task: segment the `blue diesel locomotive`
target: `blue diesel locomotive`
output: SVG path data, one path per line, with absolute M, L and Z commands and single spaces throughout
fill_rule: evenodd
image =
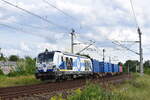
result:
M 50 52 L 47 50 L 44 52 L 39 54 L 36 61 L 36 71 L 35 75 L 37 79 L 46 80 L 53 80 L 70 79 L 74 79 L 80 77 L 87 77 L 95 75 L 105 75 L 108 73 L 113 73 L 119 72 L 119 66 L 116 64 L 106 63 L 102 62 L 82 56 L 66 53 L 65 53 L 58 51 L 54 51 Z

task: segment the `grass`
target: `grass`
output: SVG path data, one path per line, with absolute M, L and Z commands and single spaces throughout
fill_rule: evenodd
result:
M 24 58 L 26 59 L 21 59 L 18 61 L 17 62 L 17 66 L 15 71 L 11 71 L 9 74 L 5 75 L 3 73 L 1 69 L 0 71 L 0 87 L 7 87 L 14 86 L 27 85 L 39 83 L 40 83 L 42 82 L 38 80 L 34 77 L 35 69 L 35 60 L 29 57 Z
M 150 75 L 146 75 L 146 74 L 143 76 L 141 76 L 137 74 L 135 74 L 134 77 L 134 79 L 125 83 L 125 84 L 120 85 L 120 86 L 115 88 L 114 90 L 115 92 L 119 92 L 128 98 L 128 100 L 149 100 L 150 98 Z
M 150 75 L 146 75 L 146 74 L 143 76 L 138 75 L 140 74 L 133 74 L 134 78 L 131 80 L 129 80 L 122 84 L 118 85 L 109 85 L 111 89 L 112 90 L 108 90 L 101 88 L 102 87 L 96 84 L 87 84 L 87 85 L 83 90 L 79 89 L 75 90 L 71 95 L 67 96 L 67 98 L 63 98 L 63 96 L 61 95 L 52 97 L 50 100 L 150 100 Z
M 80 88 L 75 90 L 72 94 L 73 95 L 69 95 L 68 97 L 64 99 L 63 96 L 59 94 L 58 96 L 55 96 L 50 99 L 51 100 L 126 100 L 124 96 L 118 93 L 112 92 L 113 91 L 108 91 L 102 88 L 97 84 L 93 84 L 89 83 L 90 84 L 87 84 L 85 88 L 82 90 Z
M 14 77 L 10 77 L 2 75 L 0 77 L 0 87 L 6 87 L 15 86 L 28 85 L 40 83 L 42 82 L 38 80 L 34 77 L 34 75 L 19 76 Z
M 98 85 L 92 84 L 88 84 L 87 86 L 83 91 L 77 90 L 74 92 L 74 95 L 68 96 L 67 100 L 119 100 L 117 99 L 121 100 L 125 100 L 125 99 L 122 95 L 118 93 L 118 94 L 111 91 L 108 91 L 102 88 Z

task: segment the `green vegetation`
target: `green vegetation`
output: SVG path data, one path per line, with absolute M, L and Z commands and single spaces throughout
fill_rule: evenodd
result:
M 40 81 L 36 79 L 34 75 L 35 71 L 35 59 L 33 59 L 30 57 L 20 58 L 17 56 L 13 55 L 9 57 L 9 61 L 15 61 L 17 62 L 17 66 L 14 72 L 13 69 L 8 75 L 4 75 L 2 70 L 0 70 L 0 87 L 16 86 L 21 85 L 27 85 L 31 84 L 40 83 Z
M 19 59 L 19 57 L 15 55 L 11 55 L 9 58 L 9 61 L 18 61 Z
M 25 57 L 25 59 L 21 59 L 17 61 L 17 66 L 16 71 L 14 71 L 10 72 L 7 76 L 11 77 L 23 75 L 33 75 L 35 72 L 35 59 L 33 59 L 30 57 Z
M 107 90 L 102 88 L 98 85 L 92 84 L 88 84 L 84 90 L 82 91 L 79 89 L 76 90 L 73 95 L 69 96 L 68 96 L 67 100 L 125 100 L 125 99 L 121 94 L 110 91 Z
M 127 67 L 129 66 L 129 70 L 132 72 L 136 72 L 136 66 L 139 66 L 140 62 L 139 64 L 138 60 L 127 60 L 124 64 L 124 71 L 128 72 L 127 71 Z
M 3 71 L 0 69 L 0 75 L 4 75 Z
M 0 54 L 0 61 L 6 61 L 6 58 L 2 55 L 4 54 Z
M 28 85 L 40 83 L 42 82 L 38 80 L 34 77 L 34 75 L 19 76 L 14 77 L 10 77 L 2 75 L 0 77 L 0 87 L 3 87 L 16 86 L 24 85 Z
M 122 84 L 118 85 L 108 85 L 110 89 L 107 89 L 101 88 L 101 86 L 97 84 L 87 84 L 85 88 L 83 90 L 79 89 L 75 90 L 72 94 L 73 95 L 68 95 L 67 98 L 63 98 L 63 96 L 61 95 L 55 96 L 50 99 L 51 100 L 149 100 L 150 96 L 150 75 L 145 75 L 141 77 L 139 74 L 133 74 L 134 78 L 131 80 L 129 80 Z
M 145 75 L 141 77 L 139 74 L 135 74 L 134 77 L 134 79 L 125 83 L 126 84 L 123 84 L 113 90 L 118 93 L 118 92 L 122 94 L 126 97 L 127 97 L 127 100 L 149 100 L 150 98 L 150 75 Z
M 71 94 L 73 95 L 70 95 L 66 98 L 64 99 L 62 95 L 60 94 L 57 96 L 52 97 L 50 100 L 126 100 L 126 96 L 125 98 L 122 94 L 107 90 L 102 88 L 97 84 L 88 84 L 85 86 L 87 87 L 82 90 L 81 89 L 77 89 Z

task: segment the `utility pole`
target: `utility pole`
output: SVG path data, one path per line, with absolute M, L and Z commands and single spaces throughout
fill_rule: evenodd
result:
M 137 29 L 139 36 L 139 50 L 140 62 L 140 74 L 143 75 L 144 74 L 143 71 L 143 57 L 142 44 L 141 34 L 142 35 L 140 28 L 138 26 L 138 31 Z
M 111 57 L 109 57 L 109 63 L 111 63 Z
M 137 63 L 136 66 L 136 72 L 137 74 L 138 67 Z
M 105 55 L 104 52 L 105 54 L 105 49 L 103 49 L 103 63 L 105 60 Z
M 74 53 L 74 34 L 75 30 L 73 28 L 71 34 L 70 32 L 71 36 L 71 53 Z
M 128 75 L 130 72 L 130 67 L 128 63 Z

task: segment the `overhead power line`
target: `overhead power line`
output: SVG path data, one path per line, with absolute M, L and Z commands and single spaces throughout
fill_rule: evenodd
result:
M 22 33 L 26 33 L 27 32 L 21 29 L 15 28 L 17 27 L 9 26 L 10 25 L 0 23 L 0 25 L 14 30 L 24 32 Z
M 136 52 L 137 51 L 132 50 L 125 46 L 121 44 L 117 41 L 116 40 L 112 40 L 108 38 L 104 35 L 103 36 L 113 44 L 125 49 L 134 53 L 138 55 L 140 54 Z M 136 40 L 135 42 L 137 42 Z M 116 44 L 116 42 L 117 42 L 117 43 Z
M 67 27 L 56 24 L 51 21 L 46 19 L 46 18 L 41 17 L 41 16 L 27 10 L 18 6 L 11 3 L 7 1 L 3 0 L 0 1 L 6 2 L 5 3 L 10 5 L 23 11 L 27 13 L 40 19 L 48 23 L 58 27 L 61 28 L 63 28 L 69 30 Z
M 56 9 L 65 15 L 70 17 L 71 18 L 75 20 L 77 20 L 77 19 L 65 12 L 52 4 L 51 5 L 48 1 L 44 0 L 42 1 L 44 2 L 50 6 Z
M 139 43 L 139 41 L 118 41 L 114 40 L 114 41 L 119 42 L 130 43 Z
M 17 31 L 28 34 L 41 37 L 48 40 L 50 39 L 46 36 L 40 35 L 42 34 L 38 34 L 31 32 L 29 32 L 20 28 L 18 28 L 5 24 L 0 23 L 0 26 L 6 27 L 14 30 Z
M 134 51 L 135 50 L 132 50 L 125 46 L 119 43 L 117 43 L 113 41 L 112 42 L 112 43 L 119 46 L 123 48 L 136 54 L 139 55 L 139 53 Z
M 54 5 L 48 2 L 47 0 L 43 0 L 43 2 L 44 2 L 50 6 L 58 10 L 60 12 L 63 14 L 71 18 L 71 19 L 73 19 L 75 23 L 76 22 L 76 23 L 79 22 L 78 24 L 79 24 L 79 26 L 81 28 L 81 24 L 80 24 L 79 20 L 76 19 L 76 18 L 65 12 Z M 76 22 L 76 21 L 78 21 Z
M 132 10 L 134 17 L 135 22 L 137 27 L 139 27 L 139 26 L 136 15 L 134 9 L 132 0 L 130 0 L 130 2 Z

